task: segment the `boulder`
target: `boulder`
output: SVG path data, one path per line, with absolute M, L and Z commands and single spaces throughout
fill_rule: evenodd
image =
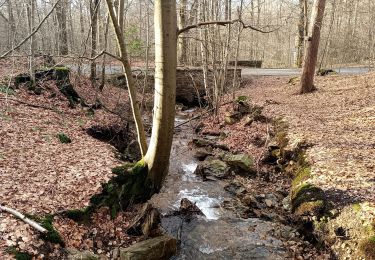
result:
M 254 162 L 252 158 L 246 154 L 238 154 L 234 155 L 227 155 L 224 157 L 224 161 L 234 170 L 236 174 L 244 175 L 248 175 L 255 172 L 256 171 L 252 168 L 254 167 Z
M 123 260 L 166 260 L 172 257 L 177 251 L 177 240 L 169 235 L 164 235 L 137 243 L 127 248 L 120 248 L 120 259 Z
M 218 160 L 215 159 L 215 160 L 208 161 L 203 164 L 203 168 L 204 176 L 212 176 L 218 179 L 221 179 L 226 178 L 229 176 L 230 172 L 230 167 L 225 162 Z

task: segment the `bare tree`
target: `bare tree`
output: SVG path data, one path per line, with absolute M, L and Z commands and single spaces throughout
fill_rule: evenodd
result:
M 320 33 L 322 25 L 325 8 L 326 0 L 315 0 L 312 11 L 311 20 L 311 24 L 309 29 L 309 33 L 306 45 L 305 55 L 301 80 L 301 87 L 300 92 L 301 94 L 305 93 L 309 93 L 315 90 L 314 82 L 315 68 L 317 63 L 317 59 L 319 47 L 320 39 Z

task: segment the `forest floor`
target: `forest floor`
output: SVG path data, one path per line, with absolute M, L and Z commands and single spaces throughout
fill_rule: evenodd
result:
M 120 125 L 124 123 L 119 117 L 110 112 L 120 107 L 125 118 L 130 116 L 126 91 L 116 88 L 106 87 L 102 93 L 93 90 L 88 80 L 71 78 L 76 90 L 90 104 L 99 98 L 106 108 L 93 112 L 79 106 L 69 109 L 67 100 L 50 81 L 41 86 L 46 90 L 40 95 L 32 95 L 24 87 L 14 91 L 7 88 L 5 84 L 0 84 L 0 204 L 36 216 L 44 216 L 65 210 L 82 208 L 88 205 L 90 197 L 101 190 L 101 184 L 112 177 L 111 168 L 122 163 L 116 156 L 115 148 L 89 136 L 86 131 L 92 125 Z M 263 77 L 250 79 L 246 87 L 238 91 L 237 95 L 249 96 L 251 101 L 264 107 L 264 113 L 270 118 L 283 117 L 289 123 L 288 138 L 292 140 L 304 140 L 313 145 L 306 151 L 312 166 L 310 181 L 323 188 L 334 207 L 340 210 L 359 203 L 364 217 L 374 219 L 375 187 L 375 74 L 357 76 L 339 76 L 319 77 L 317 81 L 318 91 L 307 95 L 296 95 L 299 84 L 290 84 L 287 77 Z M 98 254 L 108 254 L 113 246 L 126 246 L 141 238 L 127 236 L 125 232 L 133 213 L 125 211 L 112 220 L 108 211 L 104 209 L 94 213 L 92 226 L 81 225 L 63 217 L 55 217 L 54 224 L 68 247 L 92 251 Z M 8 214 L 0 211 L 0 260 L 13 257 L 6 251 L 12 247 L 31 254 L 58 259 L 63 258 L 60 246 L 47 243 L 40 238 L 39 234 L 28 225 Z M 204 131 L 227 131 L 228 135 L 223 141 L 233 152 L 246 152 L 259 161 L 264 154 L 263 139 L 268 137 L 270 124 L 254 122 L 251 127 L 245 126 L 243 121 L 236 124 L 219 128 L 226 111 L 231 109 L 229 105 L 221 107 L 219 114 L 220 119 L 206 118 Z M 268 180 L 241 180 L 249 189 L 260 193 L 273 192 L 277 183 L 284 189 L 288 189 L 290 180 L 279 175 L 266 187 Z M 307 259 L 323 259 L 329 253 L 301 244 L 289 244 L 290 248 L 307 247 L 307 253 L 299 248 L 297 256 Z M 22 67 L 9 71 L 4 68 L 13 68 L 12 64 L 0 64 L 0 78 L 6 83 L 8 75 L 26 71 Z M 68 144 L 61 143 L 56 135 L 62 133 L 70 137 L 73 141 Z
M 289 140 L 305 140 L 312 146 L 308 151 L 308 156 L 312 163 L 312 181 L 324 189 L 329 199 L 338 207 L 357 202 L 375 203 L 375 77 L 375 73 L 357 76 L 340 76 L 318 77 L 316 83 L 318 91 L 305 95 L 298 95 L 299 84 L 296 78 L 292 84 L 288 82 L 291 77 L 267 77 L 253 78 L 248 85 L 236 94 L 241 95 L 246 95 L 255 103 L 264 107 L 264 114 L 273 118 L 282 117 L 288 122 Z M 246 150 L 249 142 L 244 141 L 240 146 L 238 142 L 234 145 L 239 149 Z M 241 138 L 246 138 L 242 131 L 241 135 L 232 135 Z
M 363 229 L 373 231 L 375 227 L 375 93 L 375 73 L 370 73 L 365 75 L 355 76 L 337 76 L 317 77 L 316 81 L 317 91 L 306 95 L 298 95 L 299 85 L 299 78 L 293 78 L 290 82 L 290 77 L 256 77 L 248 79 L 247 85 L 235 94 L 248 96 L 253 103 L 264 107 L 264 114 L 270 118 L 282 118 L 288 123 L 288 137 L 289 141 L 303 140 L 310 145 L 306 152 L 311 168 L 310 182 L 323 189 L 335 212 L 339 211 L 339 216 L 329 223 L 321 236 L 328 240 L 328 244 L 340 259 L 362 259 L 356 253 L 362 240 L 366 238 L 367 231 L 362 232 L 357 230 Z M 232 126 L 224 127 L 230 129 L 230 136 L 222 142 L 237 151 L 246 152 L 254 151 L 253 138 L 245 124 L 240 122 Z M 207 128 L 219 130 L 219 121 L 209 120 Z M 223 106 L 219 113 L 219 117 L 223 118 L 224 113 L 231 110 L 230 106 Z M 259 127 L 256 123 L 250 127 Z M 339 236 L 338 230 L 343 230 Z
M 61 94 L 53 81 L 42 82 L 42 95 L 35 95 L 25 87 L 14 90 L 7 87 L 8 76 L 22 72 L 22 67 L 10 71 L 5 68 L 13 68 L 10 63 L 1 64 L 0 109 L 0 204 L 17 210 L 25 214 L 42 218 L 50 214 L 55 214 L 66 210 L 81 209 L 89 205 L 89 200 L 91 196 L 101 191 L 101 184 L 106 182 L 112 177 L 111 168 L 122 164 L 116 155 L 116 149 L 108 143 L 102 142 L 89 136 L 86 131 L 90 126 L 120 125 L 124 123 L 119 117 L 107 111 L 120 107 L 124 112 L 124 116 L 129 113 L 127 102 L 127 91 L 116 88 L 106 87 L 102 93 L 94 90 L 87 79 L 71 79 L 77 92 L 89 103 L 94 103 L 98 97 L 108 108 L 92 111 L 79 105 L 71 109 L 66 97 Z M 82 250 L 90 250 L 100 254 L 107 254 L 112 246 L 120 246 L 125 247 L 140 238 L 126 235 L 125 231 L 134 213 L 130 212 L 121 213 L 113 220 L 108 210 L 103 209 L 93 214 L 91 226 L 81 225 L 67 218 L 56 216 L 53 223 L 65 242 L 65 246 Z M 0 212 L 0 259 L 14 258 L 10 253 L 12 248 L 41 258 L 62 259 L 65 253 L 61 246 L 44 241 L 38 232 L 13 216 L 4 212 Z M 58 134 L 64 134 L 71 139 L 71 143 L 60 143 Z

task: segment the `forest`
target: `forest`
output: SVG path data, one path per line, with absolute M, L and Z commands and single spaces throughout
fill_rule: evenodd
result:
M 375 260 L 375 79 L 375 3 L 371 0 L 0 0 L 0 259 L 84 259 L 158 260 L 171 259 L 346 259 Z

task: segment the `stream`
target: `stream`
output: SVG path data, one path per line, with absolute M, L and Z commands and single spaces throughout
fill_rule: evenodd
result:
M 282 242 L 273 235 L 276 230 L 289 229 L 277 223 L 254 218 L 244 219 L 237 217 L 235 213 L 225 209 L 221 206 L 224 201 L 230 199 L 232 195 L 224 190 L 225 182 L 220 180 L 210 181 L 204 181 L 193 173 L 199 163 L 193 158 L 194 148 L 188 144 L 194 135 L 192 125 L 187 124 L 178 129 L 175 134 L 171 156 L 169 174 L 161 192 L 152 199 L 153 204 L 159 209 L 163 216 L 162 225 L 170 234 L 178 238 L 180 245 L 178 255 L 172 259 L 284 259 L 288 258 L 287 251 Z M 181 198 L 187 198 L 198 206 L 205 216 L 194 217 L 188 220 L 169 213 L 179 210 Z M 178 113 L 175 120 L 176 125 L 188 119 L 193 110 Z

